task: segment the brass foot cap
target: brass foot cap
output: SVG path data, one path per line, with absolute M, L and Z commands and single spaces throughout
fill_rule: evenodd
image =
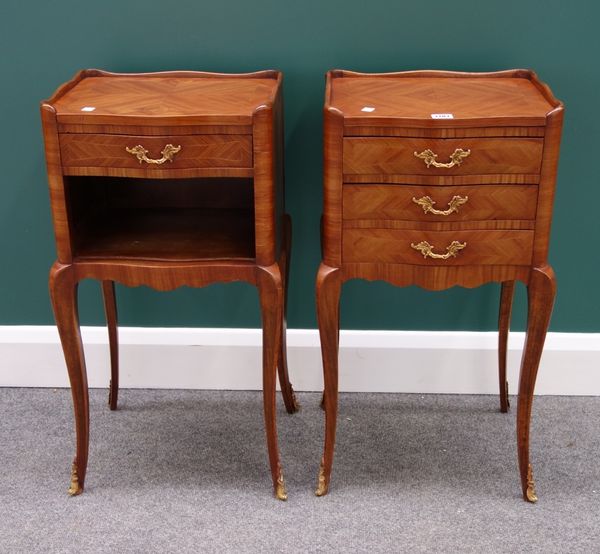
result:
M 526 493 L 526 500 L 531 503 L 536 503 L 538 500 L 538 498 L 534 488 L 530 487 L 528 487 Z
M 275 495 L 277 499 L 282 501 L 286 501 L 288 498 L 283 477 L 284 476 L 280 476 L 277 481 L 277 482 L 275 490 Z
M 527 480 L 527 487 L 525 495 L 527 501 L 531 503 L 536 503 L 538 499 L 535 489 L 535 482 L 533 477 L 533 473 L 531 464 L 528 465 Z
M 70 486 L 67 493 L 71 496 L 75 496 L 81 494 L 83 491 L 83 486 L 80 484 L 78 474 L 77 464 L 74 461 L 72 465 Z
M 82 487 L 77 484 L 73 484 L 73 482 L 67 492 L 71 496 L 75 496 L 80 495 L 83 491 L 83 487 Z
M 318 481 L 318 485 L 314 495 L 318 496 L 318 497 L 326 495 L 328 491 L 328 480 L 325 475 L 325 463 L 324 458 L 322 458 L 319 470 Z
M 328 487 L 327 487 L 324 485 L 319 485 L 315 492 L 315 495 L 318 497 L 324 496 L 326 495 L 328 491 Z

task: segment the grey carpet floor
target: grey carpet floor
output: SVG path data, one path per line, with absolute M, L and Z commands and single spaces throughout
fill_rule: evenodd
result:
M 341 394 L 337 447 L 330 495 L 319 499 L 313 496 L 321 450 L 323 419 L 318 394 L 299 394 L 303 411 L 290 417 L 283 410 L 278 398 L 280 443 L 289 499 L 286 503 L 276 501 L 271 493 L 259 393 L 247 392 L 122 390 L 119 411 L 109 412 L 104 389 L 91 391 L 91 449 L 85 494 L 71 499 L 66 493 L 73 450 L 73 426 L 69 390 L 0 389 L 0 552 L 117 552 L 600 552 L 600 398 L 538 397 L 534 405 L 532 451 L 539 501 L 535 506 L 521 500 L 516 460 L 515 411 L 500 415 L 496 396 Z

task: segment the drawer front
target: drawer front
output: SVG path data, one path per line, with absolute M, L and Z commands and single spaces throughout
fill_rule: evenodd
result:
M 535 220 L 537 197 L 537 185 L 522 185 L 446 186 L 370 185 L 355 185 L 345 184 L 343 188 L 343 218 L 347 220 L 365 219 L 374 220 L 385 220 L 389 219 L 432 222 L 455 221 L 511 220 Z
M 343 233 L 343 263 L 390 263 L 418 265 L 530 265 L 534 231 L 512 230 L 493 231 L 489 230 L 453 231 L 431 231 L 378 229 L 345 229 Z M 430 246 L 431 255 L 424 256 Z
M 153 172 L 163 172 L 204 168 L 252 168 L 252 139 L 250 135 L 199 135 L 165 136 L 140 136 L 97 134 L 60 134 L 61 161 L 66 174 L 69 168 L 108 168 L 140 171 L 146 174 Z
M 478 138 L 444 139 L 375 137 L 343 138 L 343 174 L 348 175 L 364 174 L 371 175 L 476 175 L 499 174 L 539 174 L 541 165 L 543 138 Z M 428 150 L 437 157 L 432 158 L 425 155 Z M 451 165 L 451 167 L 436 167 L 435 164 Z

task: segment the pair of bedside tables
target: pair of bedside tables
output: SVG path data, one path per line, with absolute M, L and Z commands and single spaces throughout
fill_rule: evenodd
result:
M 263 382 L 264 414 L 271 474 L 276 497 L 287 498 L 277 443 L 275 408 L 277 375 L 288 413 L 299 409 L 288 376 L 286 357 L 286 302 L 292 226 L 284 204 L 282 75 L 274 70 L 240 75 L 187 72 L 117 74 L 88 69 L 60 88 L 41 108 L 58 258 L 50 273 L 51 296 L 72 387 L 77 439 L 69 493 L 83 492 L 88 457 L 89 415 L 87 380 L 77 312 L 77 283 L 87 277 L 101 281 L 109 333 L 111 359 L 110 408 L 117 408 L 118 382 L 117 316 L 114 281 L 130 286 L 146 285 L 159 290 L 243 280 L 258 286 L 263 324 Z M 435 291 L 453 286 L 473 287 L 489 282 L 502 282 L 499 347 L 500 411 L 507 411 L 506 348 L 514 284 L 518 279 L 527 285 L 529 304 L 527 335 L 519 386 L 517 424 L 519 466 L 524 497 L 533 503 L 536 499 L 529 455 L 529 425 L 535 379 L 555 293 L 555 278 L 546 258 L 564 107 L 532 72 L 518 70 L 484 74 L 427 71 L 368 75 L 343 71 L 328 72 L 324 118 L 324 210 L 322 224 L 323 260 L 317 276 L 317 308 L 324 367 L 325 448 L 318 479 L 317 496 L 328 493 L 336 429 L 338 382 L 339 306 L 341 285 L 349 279 L 383 280 L 398 286 L 418 285 Z

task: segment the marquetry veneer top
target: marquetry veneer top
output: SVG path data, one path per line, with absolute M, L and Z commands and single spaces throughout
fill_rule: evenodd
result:
M 280 82 L 279 73 L 271 71 L 239 75 L 228 75 L 193 72 L 173 72 L 135 75 L 107 73 L 95 70 L 87 70 L 80 73 L 71 81 L 59 89 L 47 103 L 55 109 L 58 123 L 85 124 L 150 124 L 154 122 L 164 124 L 251 124 L 254 111 L 262 105 L 271 104 Z
M 398 126 L 418 125 L 443 127 L 481 125 L 544 125 L 547 114 L 561 103 L 552 96 L 549 88 L 538 80 L 534 73 L 526 70 L 520 70 L 483 74 L 424 71 L 382 74 L 363 74 L 338 70 L 328 73 L 328 106 L 341 111 L 349 124 L 358 125 L 374 125 L 385 124 L 385 119 L 393 119 Z M 434 119 L 431 114 L 452 114 L 452 119 Z

